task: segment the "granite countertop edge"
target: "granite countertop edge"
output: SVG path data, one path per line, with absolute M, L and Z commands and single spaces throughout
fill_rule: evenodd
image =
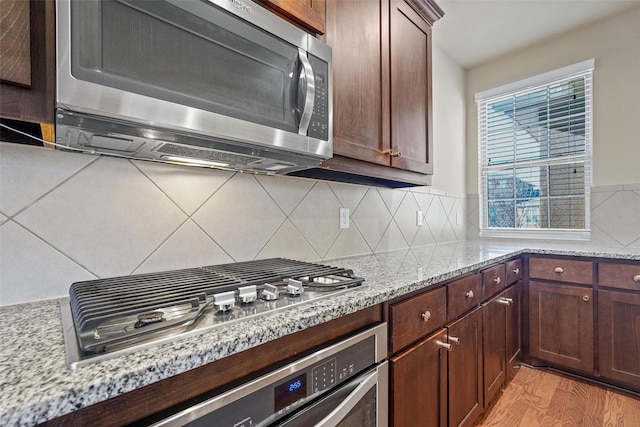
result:
M 5 350 L 0 350 L 0 369 L 8 373 L 0 382 L 0 425 L 34 425 L 176 375 L 239 352 L 284 336 L 343 316 L 505 260 L 524 253 L 609 258 L 624 260 L 640 260 L 640 250 L 621 251 L 616 249 L 529 247 L 525 245 L 497 245 L 477 243 L 440 245 L 324 261 L 324 263 L 353 269 L 356 274 L 366 278 L 365 286 L 325 299 L 228 326 L 224 325 L 209 332 L 101 362 L 72 372 L 66 364 L 60 319 L 59 299 L 0 307 L 0 321 L 28 316 L 34 312 L 48 311 L 48 325 L 45 331 L 35 329 L 28 339 L 22 328 L 14 327 L 2 332 L 3 342 L 10 343 Z M 57 339 L 38 344 L 46 348 L 32 348 L 39 335 L 53 336 Z

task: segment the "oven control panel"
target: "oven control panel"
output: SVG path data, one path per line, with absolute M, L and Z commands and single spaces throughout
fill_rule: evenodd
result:
M 202 412 L 194 421 L 184 424 L 185 419 L 194 420 L 193 412 L 187 417 L 181 412 L 170 419 L 174 422 L 178 420 L 178 425 L 200 426 L 211 425 L 222 427 L 248 427 L 271 423 L 296 412 L 310 401 L 344 383 L 376 364 L 376 336 L 369 336 L 344 348 L 337 347 L 334 351 L 320 351 L 221 395 L 199 404 L 198 412 Z M 175 425 L 164 422 L 156 425 Z

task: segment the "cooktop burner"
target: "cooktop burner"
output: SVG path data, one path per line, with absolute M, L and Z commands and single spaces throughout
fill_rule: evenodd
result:
M 77 282 L 71 285 L 69 298 L 61 300 L 62 316 L 68 360 L 72 370 L 85 363 L 136 350 L 202 332 L 221 324 L 263 314 L 338 293 L 363 284 L 364 279 L 354 276 L 352 270 L 280 258 L 242 262 L 163 272 Z

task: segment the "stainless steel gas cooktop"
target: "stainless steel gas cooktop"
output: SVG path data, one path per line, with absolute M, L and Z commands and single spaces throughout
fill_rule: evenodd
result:
M 362 285 L 364 279 L 354 276 L 352 270 L 279 258 L 275 258 L 163 272 L 77 282 L 71 285 L 69 297 L 61 300 L 62 318 L 68 362 L 72 371 L 84 365 L 207 331 L 220 325 L 261 315 L 335 294 Z

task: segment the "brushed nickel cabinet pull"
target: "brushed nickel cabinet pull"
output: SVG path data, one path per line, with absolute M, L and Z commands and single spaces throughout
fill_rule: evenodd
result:
M 474 294 L 472 290 L 470 290 L 464 294 L 468 298 L 474 298 Z
M 513 273 L 517 275 L 518 274 L 520 273 L 520 269 L 516 267 L 516 268 L 513 269 Z
M 460 343 L 460 339 L 459 337 L 455 337 L 449 336 L 448 339 L 451 342 L 457 345 L 461 344 Z
M 499 277 L 497 277 L 493 279 L 494 283 L 499 284 L 501 283 L 501 278 Z
M 444 348 L 448 351 L 451 351 L 452 349 L 452 348 L 451 344 L 445 343 L 438 340 L 436 340 L 435 343 L 439 346 Z
M 432 316 L 430 312 L 430 311 L 426 310 L 428 311 L 423 312 L 421 315 L 422 318 L 425 322 L 430 320 Z
M 590 296 L 586 295 L 585 294 L 582 298 L 583 301 L 586 302 L 590 301 Z
M 563 268 L 561 267 L 556 267 L 554 270 L 554 272 L 559 274 L 564 272 Z
M 513 299 L 511 298 L 501 298 L 496 300 L 499 303 L 506 305 L 510 305 L 513 303 Z
M 382 153 L 391 157 L 402 157 L 402 153 L 400 152 L 395 152 L 390 149 L 388 149 L 383 151 L 382 152 Z
M 640 283 L 640 274 L 635 275 L 633 277 L 633 281 L 639 283 Z

